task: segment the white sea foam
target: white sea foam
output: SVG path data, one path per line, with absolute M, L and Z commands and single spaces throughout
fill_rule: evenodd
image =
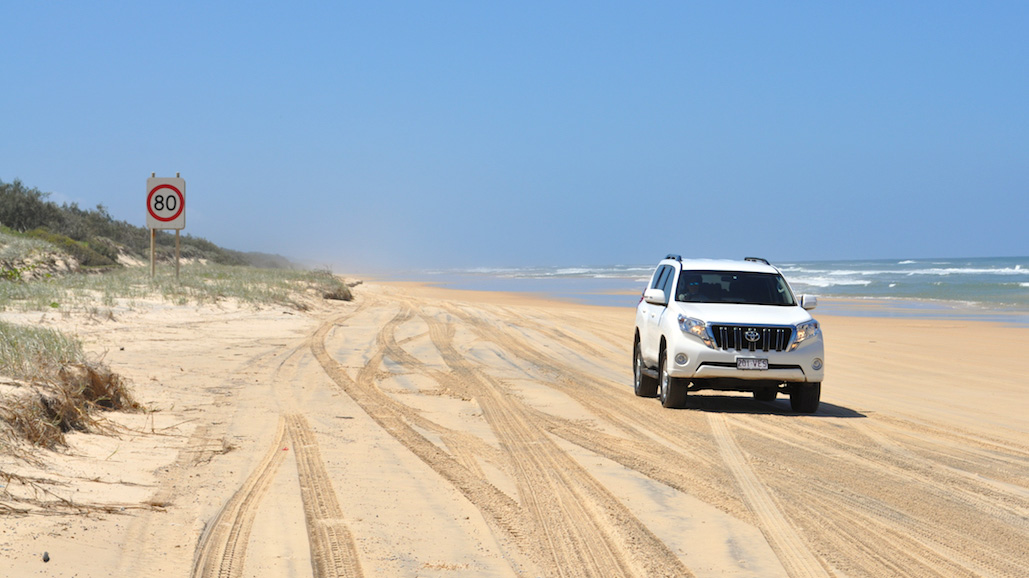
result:
M 557 276 L 592 276 L 593 270 L 588 268 L 576 267 L 578 268 L 562 268 L 554 270 L 550 275 Z
M 1029 274 L 1029 269 L 1023 269 L 1020 264 L 1012 267 L 978 268 L 968 267 L 931 268 L 911 269 L 869 269 L 865 270 L 857 269 L 827 269 L 807 268 L 798 266 L 780 269 L 785 273 L 794 273 L 839 276 L 883 276 L 896 275 L 913 276 L 917 275 L 934 276 L 969 275 L 1022 275 Z
M 862 279 L 845 279 L 825 277 L 788 277 L 789 281 L 795 285 L 803 285 L 824 288 L 835 286 L 867 286 L 871 284 L 872 280 Z
M 506 276 L 516 274 L 525 269 L 494 267 L 474 267 L 476 268 L 460 269 L 452 272 L 481 275 L 491 275 Z
M 985 268 L 935 268 L 906 271 L 901 272 L 908 275 L 942 275 L 946 276 L 953 275 L 1016 275 L 1025 274 L 1028 272 L 1020 268 L 1020 264 L 1013 267 Z

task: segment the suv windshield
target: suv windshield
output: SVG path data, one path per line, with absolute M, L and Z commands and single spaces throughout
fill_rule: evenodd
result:
M 723 303 L 788 306 L 793 306 L 796 302 L 786 282 L 780 275 L 767 273 L 723 271 L 687 271 L 681 273 L 675 295 L 675 300 L 682 302 Z

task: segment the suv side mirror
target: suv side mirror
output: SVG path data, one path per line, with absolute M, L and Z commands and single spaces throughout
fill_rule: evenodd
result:
M 654 288 L 650 288 L 645 290 L 643 297 L 644 301 L 651 304 L 658 305 L 667 305 L 667 300 L 664 292 L 662 289 Z
M 803 309 L 808 310 L 814 310 L 817 306 L 817 297 L 813 295 L 801 295 L 801 305 Z

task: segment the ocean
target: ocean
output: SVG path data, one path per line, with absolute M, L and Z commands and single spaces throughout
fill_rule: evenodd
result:
M 993 320 L 1029 326 L 1029 257 L 992 257 L 984 258 L 900 259 L 821 261 L 793 261 L 776 263 L 797 294 L 815 294 L 821 299 L 818 311 L 834 314 L 944 317 Z M 568 267 L 485 268 L 428 271 L 412 275 L 419 280 L 459 289 L 528 292 L 597 305 L 635 307 L 643 288 L 653 271 L 654 264 Z

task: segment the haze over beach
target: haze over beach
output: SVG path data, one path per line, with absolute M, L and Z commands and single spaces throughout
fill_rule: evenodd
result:
M 1 7 L 0 176 L 0 577 L 524 577 L 1025 577 L 1029 573 L 1029 428 L 1024 353 L 1029 347 L 1029 41 L 1029 4 L 1016 2 L 856 5 L 737 3 L 384 3 L 8 3 Z M 650 328 L 659 368 L 649 367 L 634 342 L 635 308 L 658 260 L 670 252 L 698 258 L 764 257 L 779 267 L 796 292 L 819 297 L 813 321 L 800 305 L 698 300 L 667 331 Z M 186 262 L 172 271 L 169 235 L 153 276 L 141 256 L 149 175 L 185 178 Z M 685 367 L 707 356 L 713 371 L 761 374 L 755 392 L 694 387 L 675 404 L 649 398 L 642 375 L 668 376 L 666 359 Z M 716 325 L 751 342 L 749 353 L 698 333 Z M 675 319 L 674 306 L 648 294 L 649 319 Z M 717 272 L 706 271 L 692 289 L 722 291 Z M 670 384 L 720 386 L 742 383 L 692 376 Z M 778 345 L 755 354 L 760 331 L 776 331 Z M 666 336 L 696 346 L 666 357 Z M 720 277 L 733 290 L 735 267 Z

